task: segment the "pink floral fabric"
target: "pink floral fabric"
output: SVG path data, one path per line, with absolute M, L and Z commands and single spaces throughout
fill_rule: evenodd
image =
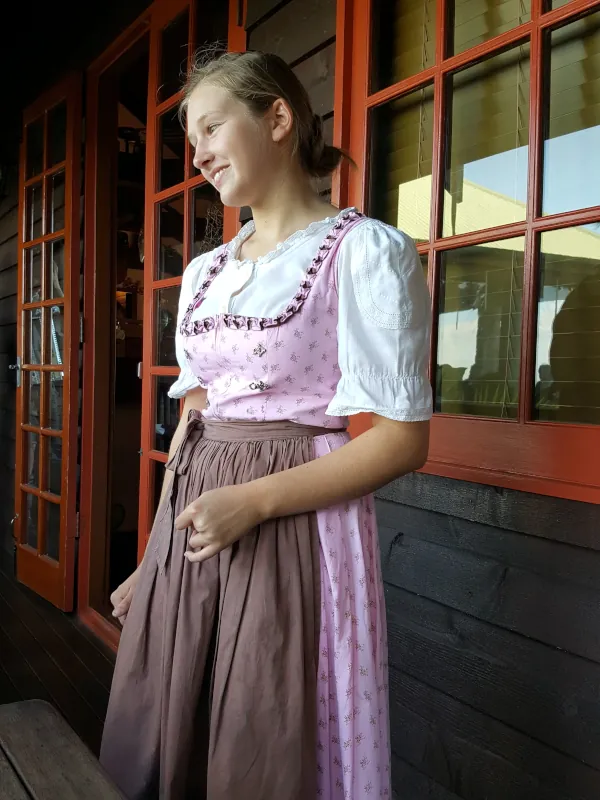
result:
M 366 497 L 343 506 L 332 507 L 317 514 L 321 553 L 321 620 L 318 705 L 318 797 L 328 800 L 351 800 L 391 796 L 390 775 L 386 622 L 377 533 L 372 497 Z M 353 210 L 339 218 L 317 252 L 293 300 L 274 318 L 223 315 L 190 321 L 191 313 L 200 306 L 215 275 L 226 265 L 226 251 L 218 250 L 213 265 L 181 324 L 189 367 L 207 389 L 207 418 L 252 421 L 286 420 L 331 429 L 332 433 L 314 438 L 315 456 L 320 457 L 348 442 L 348 434 L 336 432 L 347 427 L 347 418 L 326 415 L 341 375 L 337 357 L 337 328 L 338 298 L 335 277 L 335 257 L 341 238 L 364 218 Z

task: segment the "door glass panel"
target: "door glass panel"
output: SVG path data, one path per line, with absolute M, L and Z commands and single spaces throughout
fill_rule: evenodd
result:
M 50 383 L 48 395 L 49 399 L 49 407 L 47 417 L 47 421 L 48 427 L 54 430 L 62 430 L 63 426 L 62 420 L 63 418 L 63 388 L 64 374 L 61 372 L 49 372 Z
M 63 170 L 51 176 L 50 181 L 51 191 L 49 228 L 51 232 L 57 232 L 63 229 L 65 225 L 64 207 L 65 199 L 65 174 Z
M 547 0 L 548 10 L 553 10 L 561 7 L 566 5 L 573 0 Z
M 29 241 L 39 238 L 42 234 L 42 181 L 27 188 L 26 195 L 26 212 L 25 235 L 25 241 Z
M 159 150 L 160 154 L 159 171 L 159 182 L 158 191 L 162 190 L 184 181 L 185 150 L 189 145 L 183 128 L 178 118 L 178 111 L 176 107 L 164 113 L 159 119 Z
M 168 452 L 173 436 L 179 421 L 179 400 L 168 397 L 168 391 L 177 378 L 170 376 L 154 376 L 155 414 L 154 439 L 154 449 L 164 452 Z
M 192 259 L 204 253 L 209 252 L 222 244 L 223 224 L 223 206 L 220 201 L 219 194 L 213 186 L 207 184 L 196 188 L 191 192 L 193 238 L 192 247 Z
M 45 502 L 44 504 L 46 511 L 45 542 L 45 554 L 50 558 L 56 561 L 59 561 L 60 524 L 60 505 L 50 502 Z
M 546 137 L 544 148 L 543 193 L 543 214 L 552 214 L 600 205 L 600 92 L 600 11 L 554 31 L 546 41 L 551 47 L 549 55 L 549 102 L 547 106 Z
M 62 446 L 62 439 L 59 437 L 45 437 L 46 441 L 47 473 L 47 484 L 46 489 L 51 492 L 57 495 L 61 495 Z
M 450 236 L 524 220 L 526 211 L 528 158 L 529 80 L 529 46 L 522 45 L 469 68 L 451 77 L 451 129 L 444 189 L 443 235 Z
M 34 433 L 30 431 L 25 431 L 25 445 L 26 451 L 25 456 L 25 481 L 28 485 L 39 488 L 39 455 L 40 437 L 38 433 Z
M 436 31 L 436 0 L 376 0 L 373 4 L 372 47 L 373 52 L 371 90 L 373 92 L 396 83 L 434 65 L 435 61 Z
M 29 493 L 25 493 L 25 537 L 26 544 L 33 548 L 37 549 L 38 539 L 38 497 Z
M 513 419 L 517 418 L 524 246 L 524 237 L 451 250 L 441 255 L 440 294 L 436 381 L 436 412 Z
M 184 195 L 180 194 L 159 204 L 158 209 L 158 225 L 159 251 L 157 263 L 158 267 L 157 279 L 163 279 L 182 275 L 184 266 L 183 259 L 184 225 Z
M 48 128 L 47 132 L 48 140 L 48 169 L 66 159 L 66 137 L 67 115 L 66 103 L 62 102 L 48 112 Z
M 47 309 L 46 318 L 47 322 L 46 341 L 46 356 L 50 355 L 49 363 L 54 364 L 62 364 L 64 359 L 64 306 L 60 305 L 54 305 Z
M 43 171 L 43 117 L 27 126 L 26 143 L 27 158 L 26 171 L 26 178 L 29 179 L 39 174 Z
M 40 401 L 41 373 L 37 371 L 23 370 L 23 377 L 24 399 L 24 423 L 36 427 L 40 427 Z
M 433 86 L 428 86 L 374 110 L 372 114 L 372 131 L 370 209 L 371 215 L 395 227 L 400 228 L 418 241 L 426 241 L 429 237 L 433 143 Z
M 41 294 L 41 279 L 42 275 L 41 254 L 41 248 L 37 245 L 25 251 L 25 303 L 38 302 L 42 299 Z
M 48 245 L 49 250 L 48 257 L 48 267 L 49 277 L 48 281 L 49 295 L 52 298 L 64 298 L 64 257 L 65 247 L 63 239 L 59 239 L 52 242 Z
M 454 17 L 453 34 L 454 45 L 453 53 L 458 54 L 530 20 L 530 0 L 455 0 L 453 4 Z
M 161 62 L 158 97 L 158 103 L 162 102 L 179 91 L 182 87 L 183 81 L 182 77 L 186 72 L 188 50 L 189 28 L 189 12 L 187 8 L 163 29 L 161 39 Z
M 567 228 L 541 234 L 539 291 L 537 317 L 536 370 L 534 396 L 534 419 L 564 423 L 600 424 L 600 222 L 586 227 Z
M 156 290 L 155 297 L 156 352 L 155 364 L 163 366 L 177 366 L 175 347 L 175 338 L 180 290 L 180 285 Z
M 25 352 L 24 357 L 25 363 L 32 364 L 41 364 L 42 316 L 42 309 L 36 308 L 29 311 L 23 311 Z
M 420 259 L 421 265 L 425 279 L 427 279 L 428 273 L 428 254 L 426 253 L 420 255 Z

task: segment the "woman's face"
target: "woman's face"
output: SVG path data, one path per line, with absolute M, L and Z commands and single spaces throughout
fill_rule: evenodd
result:
M 235 98 L 224 88 L 205 82 L 196 88 L 190 97 L 187 109 L 187 134 L 194 150 L 193 164 L 218 191 L 224 205 L 237 207 L 254 205 L 267 189 L 273 171 L 270 167 L 277 155 L 272 129 L 267 116 L 263 119 L 255 118 L 243 103 Z

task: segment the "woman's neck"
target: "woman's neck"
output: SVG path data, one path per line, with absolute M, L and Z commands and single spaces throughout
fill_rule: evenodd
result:
M 335 214 L 337 210 L 317 194 L 307 180 L 301 181 L 283 181 L 269 193 L 268 202 L 260 203 L 251 207 L 256 232 L 241 246 L 240 257 L 254 260 L 269 252 L 295 232 L 306 228 L 310 223 Z

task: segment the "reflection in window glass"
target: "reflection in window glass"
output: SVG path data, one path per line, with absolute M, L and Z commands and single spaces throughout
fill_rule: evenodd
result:
M 40 174 L 43 170 L 43 117 L 35 122 L 27 126 L 26 141 L 26 155 L 27 161 L 26 174 L 28 179 Z
M 42 183 L 40 182 L 27 188 L 26 199 L 25 241 L 29 241 L 39 238 L 43 234 L 42 225 Z
M 157 262 L 157 279 L 161 280 L 182 275 L 184 266 L 183 259 L 184 225 L 184 195 L 180 194 L 161 203 L 158 207 L 159 256 Z
M 24 255 L 25 261 L 25 302 L 40 302 L 42 298 L 41 295 L 42 262 L 41 249 L 38 245 L 34 247 L 26 250 Z
M 162 32 L 161 43 L 161 66 L 159 83 L 158 102 L 162 102 L 176 93 L 182 88 L 183 78 L 186 72 L 189 34 L 188 30 L 189 22 L 189 13 L 187 9 L 166 26 Z
M 547 0 L 548 10 L 553 10 L 561 7 L 567 4 L 573 0 Z
M 534 417 L 541 420 L 574 423 L 600 424 L 600 222 L 586 227 L 562 229 L 541 234 L 540 273 L 537 324 L 536 368 L 534 395 Z
M 433 141 L 433 86 L 429 86 L 375 109 L 372 113 L 371 185 L 369 210 L 371 215 L 393 226 L 401 229 L 418 241 L 428 241 L 429 235 Z
M 62 365 L 64 360 L 64 307 L 62 304 L 49 306 L 46 313 L 47 328 L 46 333 L 46 358 L 50 355 L 49 363 L 58 365 Z
M 154 449 L 164 452 L 168 452 L 170 447 L 171 441 L 179 421 L 179 400 L 171 399 L 168 395 L 168 391 L 177 378 L 169 376 L 155 376 L 155 426 Z
M 529 47 L 524 45 L 493 57 L 454 75 L 451 81 L 451 129 L 446 168 L 444 199 L 443 236 L 460 234 L 524 220 L 526 211 L 528 156 L 529 80 Z
M 549 101 L 544 152 L 543 191 L 543 214 L 552 214 L 600 205 L 600 93 L 600 11 L 552 32 L 545 45 L 550 44 L 549 59 Z
M 61 495 L 62 461 L 62 439 L 58 437 L 44 437 L 46 441 L 47 464 L 46 467 L 46 479 L 47 483 L 46 490 L 57 495 Z
M 180 183 L 184 180 L 184 168 L 185 152 L 188 144 L 184 129 L 179 121 L 177 106 L 164 113 L 159 120 L 159 149 L 160 153 L 159 176 L 159 191 Z
M 373 3 L 372 48 L 373 54 L 371 91 L 375 92 L 435 65 L 436 28 L 436 0 L 379 0 Z
M 49 378 L 49 388 L 48 397 L 49 407 L 46 420 L 47 427 L 59 431 L 63 429 L 63 390 L 64 374 L 61 372 L 51 372 L 46 374 Z
M 60 524 L 60 505 L 49 502 L 45 502 L 46 514 L 45 543 L 45 550 L 48 557 L 56 561 L 59 560 Z
M 194 189 L 191 195 L 193 222 L 192 258 L 211 251 L 222 244 L 223 236 L 223 206 L 216 190 L 212 185 L 206 184 Z
M 25 444 L 26 452 L 25 465 L 26 471 L 25 482 L 31 486 L 39 488 L 39 459 L 40 437 L 38 433 L 27 431 L 25 434 Z
M 454 54 L 460 53 L 483 42 L 514 28 L 530 20 L 530 0 L 456 0 L 453 4 L 454 8 L 454 23 L 453 27 L 454 39 Z
M 40 427 L 40 406 L 41 384 L 41 372 L 34 370 L 25 370 L 22 376 L 25 395 L 24 420 L 25 424 L 31 425 L 36 427 Z
M 25 501 L 25 540 L 26 544 L 37 550 L 38 536 L 38 497 L 27 492 L 24 497 Z
M 155 364 L 163 366 L 177 366 L 175 343 L 175 338 L 180 290 L 180 285 L 160 289 L 155 291 L 156 314 L 156 345 L 157 349 Z
M 66 105 L 63 101 L 48 112 L 48 168 L 65 160 L 66 156 L 66 140 L 67 112 Z
M 516 419 L 518 411 L 518 387 L 520 355 L 524 238 L 517 238 L 454 250 L 442 254 L 436 380 L 436 411 L 454 414 Z

